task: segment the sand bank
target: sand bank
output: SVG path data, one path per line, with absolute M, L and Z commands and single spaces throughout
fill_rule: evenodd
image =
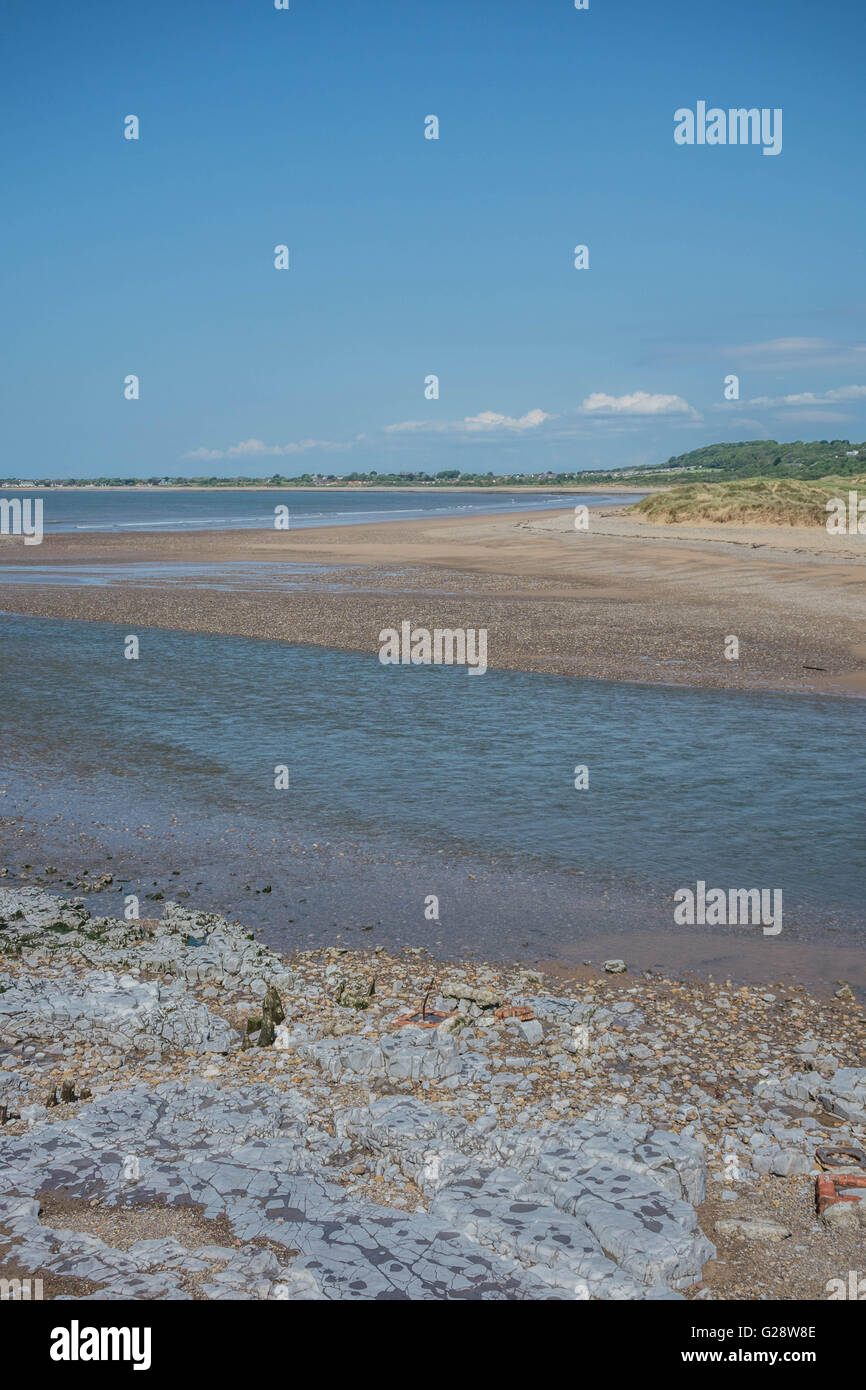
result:
M 860 537 L 830 537 L 823 529 L 713 526 L 660 527 L 613 509 L 592 510 L 589 531 L 574 530 L 572 511 L 429 519 L 291 531 L 50 534 L 41 546 L 25 547 L 19 538 L 0 538 L 0 608 L 13 612 L 224 633 L 378 652 L 380 630 L 407 620 L 419 627 L 487 627 L 490 666 L 604 679 L 861 696 L 866 692 L 866 550 Z M 327 588 L 337 575 L 312 577 L 304 590 L 260 593 L 240 579 L 232 593 L 193 587 L 144 587 L 133 580 L 104 588 L 2 585 L 2 564 L 150 564 L 162 561 L 225 564 L 241 561 L 294 562 L 339 567 L 340 593 Z M 725 659 L 725 641 L 732 634 L 740 640 L 739 660 Z

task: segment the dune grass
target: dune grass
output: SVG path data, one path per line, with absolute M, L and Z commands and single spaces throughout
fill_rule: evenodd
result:
M 754 525 L 807 526 L 825 526 L 827 519 L 826 501 L 835 497 L 846 499 L 848 492 L 866 484 L 866 473 L 848 477 L 830 476 L 808 482 L 789 478 L 775 479 L 756 478 L 713 483 L 687 483 L 650 495 L 629 509 L 654 523 L 666 524 L 708 522 Z

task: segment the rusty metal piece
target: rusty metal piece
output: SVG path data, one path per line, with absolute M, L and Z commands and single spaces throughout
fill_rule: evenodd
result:
M 527 1005 L 514 1005 L 512 1006 L 503 1006 L 494 1010 L 494 1017 L 500 1019 L 515 1018 L 521 1021 L 531 1021 L 535 1016 L 531 1007 Z
M 427 1003 L 435 981 L 435 975 L 428 984 L 419 1008 L 396 1019 L 392 1025 L 394 1027 L 412 1026 L 428 1028 L 435 1028 L 448 1019 L 457 1015 L 459 1009 L 444 1013 L 427 1009 Z
M 427 987 L 421 1007 L 421 1013 L 422 1021 L 426 1016 L 426 1007 L 433 985 L 435 977 L 432 977 Z
M 816 1151 L 816 1158 L 822 1168 L 836 1170 L 853 1165 L 866 1170 L 866 1152 L 854 1146 L 836 1145 L 831 1145 L 820 1146 Z
M 440 1013 L 433 1011 L 424 1012 L 420 1009 L 394 1020 L 393 1027 L 414 1026 L 428 1028 L 435 1028 L 449 1018 L 456 1016 L 457 1010 L 446 1013 Z

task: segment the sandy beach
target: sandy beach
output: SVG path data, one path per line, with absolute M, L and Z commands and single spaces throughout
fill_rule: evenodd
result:
M 589 530 L 576 530 L 571 510 L 394 522 L 290 531 L 149 532 L 48 534 L 40 546 L 24 546 L 19 537 L 0 537 L 0 607 L 8 612 L 230 634 L 377 652 L 380 630 L 407 620 L 416 626 L 486 628 L 491 667 L 614 680 L 856 696 L 866 694 L 866 551 L 861 538 L 832 536 L 817 529 L 719 525 L 657 526 L 612 507 L 590 512 Z M 134 569 L 102 587 L 3 583 L 3 564 L 99 566 L 182 564 L 230 565 L 240 563 L 324 565 L 326 571 L 281 594 L 278 584 L 263 594 L 249 577 L 233 579 L 227 591 L 191 584 L 136 583 Z M 739 639 L 739 660 L 725 659 L 725 641 L 731 634 Z

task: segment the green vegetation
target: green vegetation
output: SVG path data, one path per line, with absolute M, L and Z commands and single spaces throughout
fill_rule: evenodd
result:
M 833 497 L 846 497 L 847 490 L 854 485 L 866 483 L 866 474 L 846 476 L 837 475 L 813 481 L 785 478 L 758 478 L 707 483 L 691 482 L 648 496 L 629 509 L 656 523 L 719 522 L 797 526 L 824 526 L 827 520 L 826 502 Z
M 684 472 L 693 474 L 691 481 L 707 481 L 754 477 L 793 478 L 801 480 L 819 480 L 830 475 L 848 477 L 863 470 L 866 465 L 866 443 L 857 445 L 845 440 L 781 443 L 774 440 L 759 440 L 746 442 L 710 445 L 670 459 L 658 469 L 653 469 L 654 481 L 673 481 Z

